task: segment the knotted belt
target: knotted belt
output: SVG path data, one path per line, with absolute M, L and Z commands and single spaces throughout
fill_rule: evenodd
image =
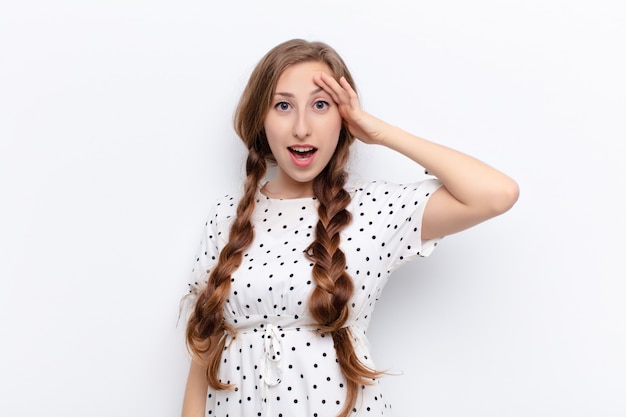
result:
M 268 399 L 269 389 L 281 383 L 283 370 L 281 361 L 283 354 L 282 339 L 286 332 L 297 331 L 318 331 L 319 327 L 311 317 L 301 317 L 285 315 L 268 316 L 264 315 L 251 315 L 225 318 L 225 323 L 235 330 L 235 334 L 225 330 L 225 348 L 230 347 L 233 339 L 239 334 L 258 333 L 263 339 L 263 352 L 260 363 L 260 371 L 262 378 L 262 400 L 268 414 L 270 403 Z M 358 328 L 355 322 L 351 321 L 345 325 L 354 329 L 353 335 L 356 339 L 356 347 L 362 347 L 364 331 Z

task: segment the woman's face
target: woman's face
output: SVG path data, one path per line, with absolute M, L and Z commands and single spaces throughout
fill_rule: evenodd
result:
M 325 91 L 313 81 L 314 74 L 321 72 L 332 73 L 326 64 L 318 62 L 307 62 L 288 67 L 279 77 L 272 103 L 264 122 L 264 127 L 269 146 L 278 164 L 277 175 L 271 182 L 273 192 L 280 190 L 285 198 L 307 194 L 312 195 L 312 181 L 326 166 L 335 152 L 342 125 L 342 119 L 336 105 Z

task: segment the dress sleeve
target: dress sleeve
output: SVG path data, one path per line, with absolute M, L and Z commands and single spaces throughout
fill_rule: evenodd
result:
M 199 293 L 202 291 L 207 284 L 209 276 L 213 267 L 217 262 L 219 255 L 219 247 L 218 238 L 220 235 L 218 228 L 219 219 L 218 218 L 217 206 L 214 206 L 209 215 L 204 226 L 198 250 L 194 259 L 192 271 L 188 281 L 188 293 L 181 298 L 180 312 L 182 315 L 183 310 L 190 311 L 194 306 Z
M 431 195 L 442 185 L 438 179 L 428 179 L 419 182 L 400 185 L 388 184 L 383 188 L 384 198 L 380 199 L 385 203 L 382 208 L 381 219 L 386 223 L 380 225 L 381 229 L 385 230 L 387 247 L 385 249 L 390 261 L 389 270 L 392 271 L 407 262 L 419 257 L 425 257 L 431 254 L 441 238 L 422 240 L 421 233 L 422 220 L 425 207 Z

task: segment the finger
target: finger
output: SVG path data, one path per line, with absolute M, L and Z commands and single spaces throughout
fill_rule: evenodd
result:
M 358 95 L 344 76 L 341 76 L 338 82 L 332 77 L 328 77 L 326 80 L 335 88 L 335 92 L 341 95 L 342 98 L 345 99 L 344 103 L 359 107 L 360 106 L 359 102 Z
M 358 96 L 356 92 L 350 84 L 346 79 L 346 78 L 342 76 L 339 81 L 340 84 L 350 97 L 351 98 L 357 98 Z
M 352 109 L 357 110 L 361 108 L 360 101 L 358 95 L 354 89 L 346 79 L 346 78 L 342 76 L 339 81 L 339 83 L 346 96 L 346 102 Z
M 329 94 L 335 103 L 339 103 L 339 98 L 336 92 L 332 85 L 327 82 L 329 78 L 334 81 L 331 77 L 325 77 L 325 73 L 321 72 L 314 75 L 313 79 L 314 83 L 320 87 L 328 94 Z
M 325 73 L 321 73 L 320 76 L 321 81 L 333 92 L 328 94 L 333 94 L 335 99 L 337 103 L 344 102 L 348 102 L 350 98 L 348 92 L 330 75 Z

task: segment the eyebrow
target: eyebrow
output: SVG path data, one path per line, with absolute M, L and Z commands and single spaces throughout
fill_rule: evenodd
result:
M 291 98 L 295 97 L 294 94 L 287 92 L 276 92 L 275 95 L 278 95 Z M 323 88 L 319 87 L 312 91 L 311 91 L 310 95 L 313 95 L 323 91 Z

